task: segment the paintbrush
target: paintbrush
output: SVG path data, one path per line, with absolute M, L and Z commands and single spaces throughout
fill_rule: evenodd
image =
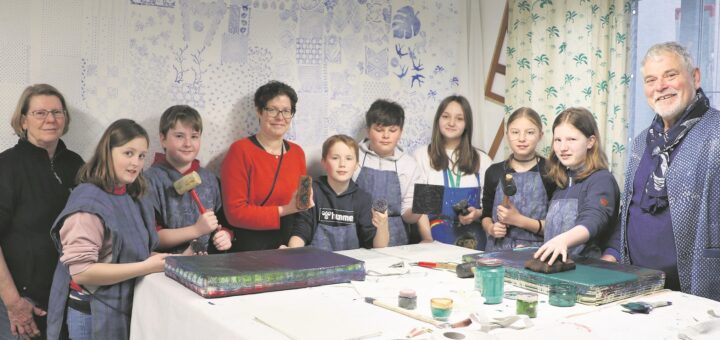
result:
M 382 302 L 374 298 L 370 297 L 365 297 L 365 302 L 369 303 L 406 316 L 432 325 L 439 328 L 445 328 L 449 325 L 445 322 L 438 321 L 430 317 L 420 314 L 392 305 Z
M 630 302 L 620 305 L 626 309 L 622 311 L 632 314 L 639 313 L 645 314 L 649 314 L 654 308 L 657 308 L 672 305 L 671 301 L 645 302 L 639 301 L 637 302 Z
M 458 264 L 454 263 L 446 262 L 433 262 L 422 261 L 418 262 L 409 264 L 427 268 L 438 269 L 443 269 L 451 271 L 455 271 Z

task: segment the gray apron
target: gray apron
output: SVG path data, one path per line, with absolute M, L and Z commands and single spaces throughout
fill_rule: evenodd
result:
M 380 170 L 364 167 L 365 157 L 364 157 L 360 173 L 356 181 L 359 187 L 371 194 L 373 201 L 380 199 L 385 199 L 388 203 L 389 242 L 388 246 L 408 245 L 408 236 L 401 215 L 401 207 L 402 197 L 399 179 L 396 171 L 390 171 Z
M 336 226 L 329 225 L 318 222 L 311 244 L 314 247 L 330 251 L 337 251 L 355 249 L 359 248 L 359 241 L 357 235 L 356 223 L 346 225 Z M 323 212 L 319 210 L 318 214 L 322 214 Z M 321 221 L 320 215 L 317 220 Z
M 585 182 L 581 182 L 574 185 L 580 188 L 574 189 L 572 184 L 567 189 L 562 198 L 555 199 L 551 200 L 546 218 L 545 229 L 545 240 L 549 240 L 575 227 L 579 209 L 579 202 L 578 198 L 566 198 L 571 190 L 575 190 L 581 192 L 585 189 L 583 187 Z M 568 256 L 585 256 L 597 258 L 601 256 L 601 249 L 595 244 L 590 241 L 585 243 L 568 249 Z M 569 183 L 574 183 L 571 177 Z
M 148 206 L 134 200 L 128 194 L 116 195 L 107 193 L 93 184 L 82 183 L 72 192 L 67 204 L 51 229 L 51 236 L 58 252 L 63 252 L 59 233 L 66 217 L 78 211 L 92 213 L 100 217 L 104 223 L 105 231 L 112 233 L 112 263 L 131 263 L 143 261 L 150 256 L 158 241 L 153 215 Z M 92 334 L 94 339 L 128 339 L 130 334 L 130 320 L 135 282 L 134 278 L 117 283 L 101 286 L 94 293 L 91 301 L 92 319 Z M 67 268 L 58 261 L 53 279 L 48 312 L 48 339 L 59 339 L 65 318 L 66 304 L 70 288 L 69 285 L 71 278 Z
M 534 219 L 538 219 L 542 220 L 546 218 L 548 202 L 547 195 L 540 173 L 533 171 L 529 171 L 521 173 L 513 173 L 513 180 L 516 184 L 517 190 L 516 194 L 510 197 L 510 200 L 520 213 L 524 216 Z M 496 239 L 489 234 L 485 251 L 492 251 L 517 248 L 518 247 L 536 247 L 542 245 L 543 241 L 543 236 L 531 232 L 525 229 L 513 226 L 508 226 L 506 237 Z M 498 222 L 497 211 L 497 207 L 502 204 L 504 193 L 502 189 L 502 179 L 498 184 L 496 188 L 492 213 L 493 222 Z
M 550 240 L 555 237 L 571 229 L 576 226 L 575 222 L 576 222 L 578 211 L 578 201 L 575 197 L 570 199 L 564 198 L 562 199 L 555 199 L 551 201 L 546 218 L 545 229 L 545 234 L 546 240 Z M 568 255 L 578 255 L 584 249 L 584 244 L 568 249 Z

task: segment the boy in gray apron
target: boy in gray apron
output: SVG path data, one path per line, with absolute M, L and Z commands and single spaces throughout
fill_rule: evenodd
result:
M 397 145 L 401 135 L 404 122 L 404 110 L 399 104 L 383 100 L 376 100 L 366 114 L 366 125 L 368 138 L 360 143 L 360 166 L 353 177 L 358 186 L 371 194 L 373 200 L 384 199 L 388 204 L 389 228 L 390 237 L 389 246 L 403 245 L 408 244 L 408 234 L 405 227 L 405 223 L 418 223 L 419 234 L 424 242 L 432 240 L 428 218 L 421 219 L 422 214 L 414 214 L 411 209 L 414 191 L 414 184 L 421 180 L 422 174 L 414 158 Z
M 314 207 L 300 213 L 291 232 L 289 247 L 299 247 L 307 245 L 326 250 L 335 251 L 354 249 L 361 247 L 367 248 L 387 246 L 389 237 L 387 211 L 376 211 L 372 208 L 372 198 L 368 193 L 360 188 L 351 178 L 358 165 L 358 145 L 351 137 L 344 135 L 335 135 L 326 140 L 322 148 L 322 164 L 328 174 L 313 181 L 313 195 Z
M 195 159 L 200 150 L 202 130 L 202 119 L 195 109 L 186 105 L 176 105 L 167 109 L 161 117 L 159 125 L 161 142 L 165 153 L 156 153 L 153 165 L 144 173 L 148 183 L 148 194 L 142 199 L 151 206 L 155 213 L 160 241 L 159 248 L 172 253 L 191 253 L 203 250 L 207 252 L 209 244 L 213 245 L 212 250 L 224 251 L 230 249 L 233 232 L 227 228 L 219 229 L 218 218 L 222 216 L 222 202 L 219 181 L 216 175 L 199 165 L 199 161 Z M 202 181 L 194 189 L 201 203 L 208 211 L 201 215 L 199 207 L 189 192 L 179 195 L 172 184 L 191 172 L 197 172 Z M 193 239 L 196 244 L 192 249 L 188 246 Z

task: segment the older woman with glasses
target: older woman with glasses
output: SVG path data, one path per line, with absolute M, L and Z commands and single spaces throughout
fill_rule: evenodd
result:
M 300 146 L 284 139 L 296 111 L 297 95 L 293 88 L 281 82 L 272 81 L 256 89 L 254 101 L 260 128 L 257 134 L 237 141 L 232 144 L 222 165 L 221 174 L 223 204 L 228 222 L 237 229 L 235 235 L 234 250 L 242 251 L 272 249 L 286 243 L 289 230 L 294 220 L 293 214 L 309 207 L 299 207 L 296 200 L 299 178 L 307 173 L 305 155 Z
M 65 205 L 71 190 L 75 185 L 75 175 L 84 162 L 79 155 L 67 149 L 60 137 L 68 131 L 70 118 L 64 98 L 58 90 L 48 84 L 37 84 L 26 88 L 20 98 L 10 123 L 19 138 L 18 144 L 0 154 L 0 339 L 44 336 L 46 324 L 45 318 L 54 269 L 58 260 L 58 254 L 52 243 L 49 232 L 52 224 Z

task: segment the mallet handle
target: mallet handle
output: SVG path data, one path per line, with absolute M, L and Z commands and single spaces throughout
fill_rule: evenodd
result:
M 205 213 L 206 211 L 205 207 L 204 207 L 199 198 L 195 190 L 191 188 L 190 192 L 192 197 L 196 203 L 199 209 L 201 215 Z

